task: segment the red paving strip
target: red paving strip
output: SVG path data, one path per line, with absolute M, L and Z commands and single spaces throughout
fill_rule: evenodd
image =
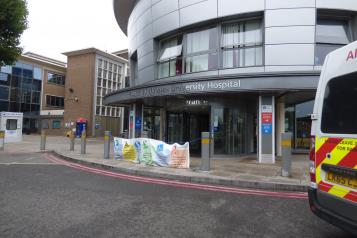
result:
M 132 181 L 145 183 L 152 184 L 156 184 L 170 186 L 184 188 L 196 189 L 208 191 L 221 192 L 240 194 L 275 197 L 283 198 L 302 199 L 307 199 L 307 192 L 280 192 L 260 190 L 239 188 L 231 187 L 210 185 L 204 184 L 191 183 L 178 181 L 161 179 L 130 175 L 114 172 L 104 170 L 86 166 L 75 163 L 70 162 L 59 159 L 51 155 L 47 154 L 43 157 L 55 163 L 64 165 L 73 168 L 88 172 L 102 175 L 110 177 Z

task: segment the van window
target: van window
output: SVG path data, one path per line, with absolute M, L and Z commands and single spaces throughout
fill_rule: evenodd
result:
M 15 119 L 7 119 L 6 124 L 6 130 L 16 130 L 17 128 L 17 120 Z
M 328 83 L 325 92 L 323 106 L 321 122 L 321 131 L 325 133 L 340 134 L 357 134 L 357 72 L 332 79 Z

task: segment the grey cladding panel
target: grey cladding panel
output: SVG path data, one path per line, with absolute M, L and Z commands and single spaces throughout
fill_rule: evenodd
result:
M 217 0 L 205 0 L 207 1 L 202 1 L 192 5 L 180 9 L 180 27 L 185 26 L 202 21 L 217 18 Z
M 153 48 L 154 41 L 153 40 L 149 40 L 147 41 L 140 46 L 139 46 L 137 51 L 138 55 L 138 58 L 141 58 L 151 52 L 153 52 L 154 49 Z
M 140 58 L 138 58 L 138 69 L 139 71 L 149 66 L 154 64 L 154 56 L 153 52 L 151 53 L 150 53 Z
M 244 0 L 218 0 L 218 15 L 219 17 L 231 15 L 234 15 L 242 13 L 253 12 L 260 11 L 264 11 L 264 0 L 248 0 L 250 1 Z
M 174 11 L 160 18 L 153 22 L 153 37 L 154 37 L 158 36 L 175 29 L 179 28 L 179 13 L 178 11 Z
M 265 17 L 265 26 L 267 27 L 278 26 L 295 26 L 309 25 L 311 26 L 315 25 L 315 8 L 302 8 L 300 9 L 286 9 L 270 10 L 266 10 Z
M 315 6 L 315 0 L 265 0 L 266 4 L 266 9 L 272 9 L 291 8 L 303 8 L 310 7 L 314 8 Z
M 152 6 L 152 13 L 153 19 L 155 22 L 155 20 L 164 16 L 174 11 L 177 11 L 178 9 L 178 0 L 162 0 Z
M 154 78 L 155 70 L 154 66 L 150 66 L 138 71 L 138 80 L 137 85 L 143 84 L 153 80 Z

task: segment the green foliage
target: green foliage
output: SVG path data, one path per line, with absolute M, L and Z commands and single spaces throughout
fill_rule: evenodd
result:
M 22 53 L 22 48 L 18 45 L 20 45 L 20 37 L 23 32 L 27 27 L 27 17 L 28 13 L 27 8 L 27 4 L 25 0 L 0 0 L 0 66 L 5 65 L 9 65 L 13 64 Z

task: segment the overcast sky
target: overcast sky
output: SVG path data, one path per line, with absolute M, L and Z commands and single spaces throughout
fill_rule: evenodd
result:
M 66 57 L 60 53 L 91 47 L 95 47 L 104 51 L 111 52 L 127 48 L 127 39 L 118 26 L 113 11 L 112 0 L 27 0 L 29 13 L 28 19 L 29 27 L 23 34 L 21 40 L 21 44 L 25 52 L 29 51 L 66 62 Z

